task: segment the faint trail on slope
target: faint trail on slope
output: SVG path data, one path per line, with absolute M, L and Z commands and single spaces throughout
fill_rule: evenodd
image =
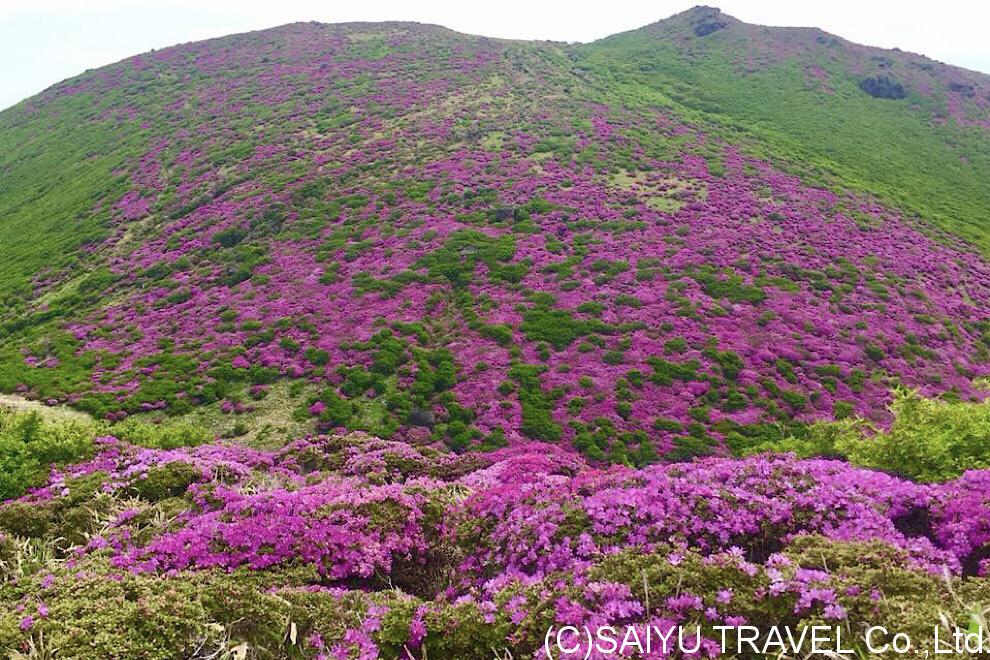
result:
M 41 402 L 35 401 L 16 395 L 0 393 L 0 407 L 17 411 L 33 411 L 46 418 L 87 422 L 93 421 L 92 416 L 84 412 L 75 410 L 62 406 L 47 406 Z

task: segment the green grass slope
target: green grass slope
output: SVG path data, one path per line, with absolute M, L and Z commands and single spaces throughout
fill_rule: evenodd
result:
M 942 64 L 918 55 L 856 45 L 816 29 L 764 27 L 744 24 L 712 8 L 698 7 L 658 23 L 581 47 L 581 65 L 603 78 L 627 103 L 670 106 L 688 118 L 720 127 L 728 140 L 748 142 L 755 153 L 774 158 L 813 180 L 872 193 L 905 212 L 978 245 L 985 254 L 990 248 L 990 97 L 990 77 Z M 860 89 L 861 80 L 884 77 L 904 87 L 904 99 L 876 98 Z

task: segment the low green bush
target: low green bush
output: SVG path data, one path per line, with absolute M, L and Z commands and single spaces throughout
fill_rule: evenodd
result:
M 741 444 L 733 448 L 734 453 L 744 455 L 767 451 L 792 452 L 801 457 L 822 456 L 842 457 L 858 466 L 881 470 L 921 482 L 939 482 L 953 479 L 967 470 L 990 468 L 990 402 L 945 401 L 923 397 L 916 391 L 901 388 L 895 391 L 890 409 L 894 418 L 887 430 L 859 418 L 848 416 L 848 410 L 837 404 L 836 409 L 844 413 L 835 421 L 820 421 L 804 427 L 800 435 L 791 435 L 781 440 Z
M 897 390 L 891 409 L 895 417 L 889 430 L 876 433 L 843 433 L 836 436 L 835 449 L 856 465 L 889 471 L 918 481 L 937 482 L 951 479 L 970 469 L 984 469 L 990 467 L 990 403 L 949 402 L 925 398 L 913 391 Z
M 0 501 L 20 496 L 28 489 L 42 484 L 52 464 L 60 464 L 84 460 L 94 453 L 93 439 L 97 426 L 81 422 L 53 421 L 46 420 L 36 412 L 24 413 L 0 410 Z

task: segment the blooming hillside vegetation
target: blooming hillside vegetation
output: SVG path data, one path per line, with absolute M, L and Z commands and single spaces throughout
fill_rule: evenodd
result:
M 621 625 L 833 623 L 857 632 L 869 623 L 919 631 L 984 621 L 990 601 L 990 404 L 985 403 L 990 358 L 990 78 L 913 55 L 858 46 L 818 31 L 751 27 L 711 9 L 700 8 L 590 45 L 493 40 L 417 24 L 297 24 L 147 53 L 61 83 L 0 115 L 0 393 L 85 412 L 72 422 L 33 413 L 0 413 L 0 646 L 27 657 L 57 658 L 535 657 L 549 625 Z
M 840 461 L 767 454 L 747 459 L 714 458 L 642 468 L 595 468 L 571 451 L 538 443 L 462 455 L 361 434 L 309 437 L 272 452 L 231 444 L 173 445 L 189 431 L 153 435 L 130 426 L 136 445 L 105 435 L 86 443 L 83 430 L 24 416 L 7 416 L 1 428 L 6 447 L 18 439 L 33 446 L 75 438 L 87 460 L 51 471 L 40 487 L 0 508 L 0 645 L 69 657 L 184 658 L 233 657 L 331 657 L 531 657 L 541 649 L 547 627 L 569 625 L 703 626 L 706 650 L 717 649 L 715 625 L 842 625 L 853 634 L 869 623 L 925 637 L 935 624 L 964 627 L 986 615 L 990 584 L 981 577 L 990 567 L 990 471 L 970 471 L 937 485 L 925 485 Z

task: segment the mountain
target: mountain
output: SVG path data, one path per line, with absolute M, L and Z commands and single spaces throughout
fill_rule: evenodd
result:
M 295 24 L 150 52 L 70 79 L 0 114 L 0 654 L 16 658 L 460 658 L 563 657 L 610 657 L 608 638 L 586 653 L 582 636 L 664 634 L 682 624 L 690 649 L 698 625 L 704 654 L 806 656 L 804 648 L 764 646 L 771 626 L 833 625 L 862 656 L 882 655 L 889 636 L 862 636 L 869 625 L 910 636 L 918 653 L 935 652 L 932 632 L 990 631 L 990 402 L 990 78 L 911 54 L 860 46 L 817 30 L 750 26 L 712 8 L 698 7 L 655 24 L 588 44 L 496 40 L 413 23 Z M 720 640 L 715 625 L 760 627 L 760 649 Z
M 884 422 L 891 389 L 900 383 L 931 396 L 973 397 L 972 378 L 987 374 L 990 286 L 985 255 L 990 171 L 988 77 L 910 55 L 857 46 L 817 30 L 752 27 L 709 8 L 697 8 L 644 28 L 585 45 L 494 40 L 420 24 L 297 24 L 147 53 L 61 83 L 0 115 L 3 294 L 0 390 L 71 405 L 111 421 L 129 415 L 198 415 L 231 434 L 270 417 L 277 428 L 292 428 L 310 410 L 321 426 L 442 440 L 457 451 L 534 439 L 573 444 L 594 460 L 649 462 L 659 456 L 715 453 L 817 420 L 858 415 Z

